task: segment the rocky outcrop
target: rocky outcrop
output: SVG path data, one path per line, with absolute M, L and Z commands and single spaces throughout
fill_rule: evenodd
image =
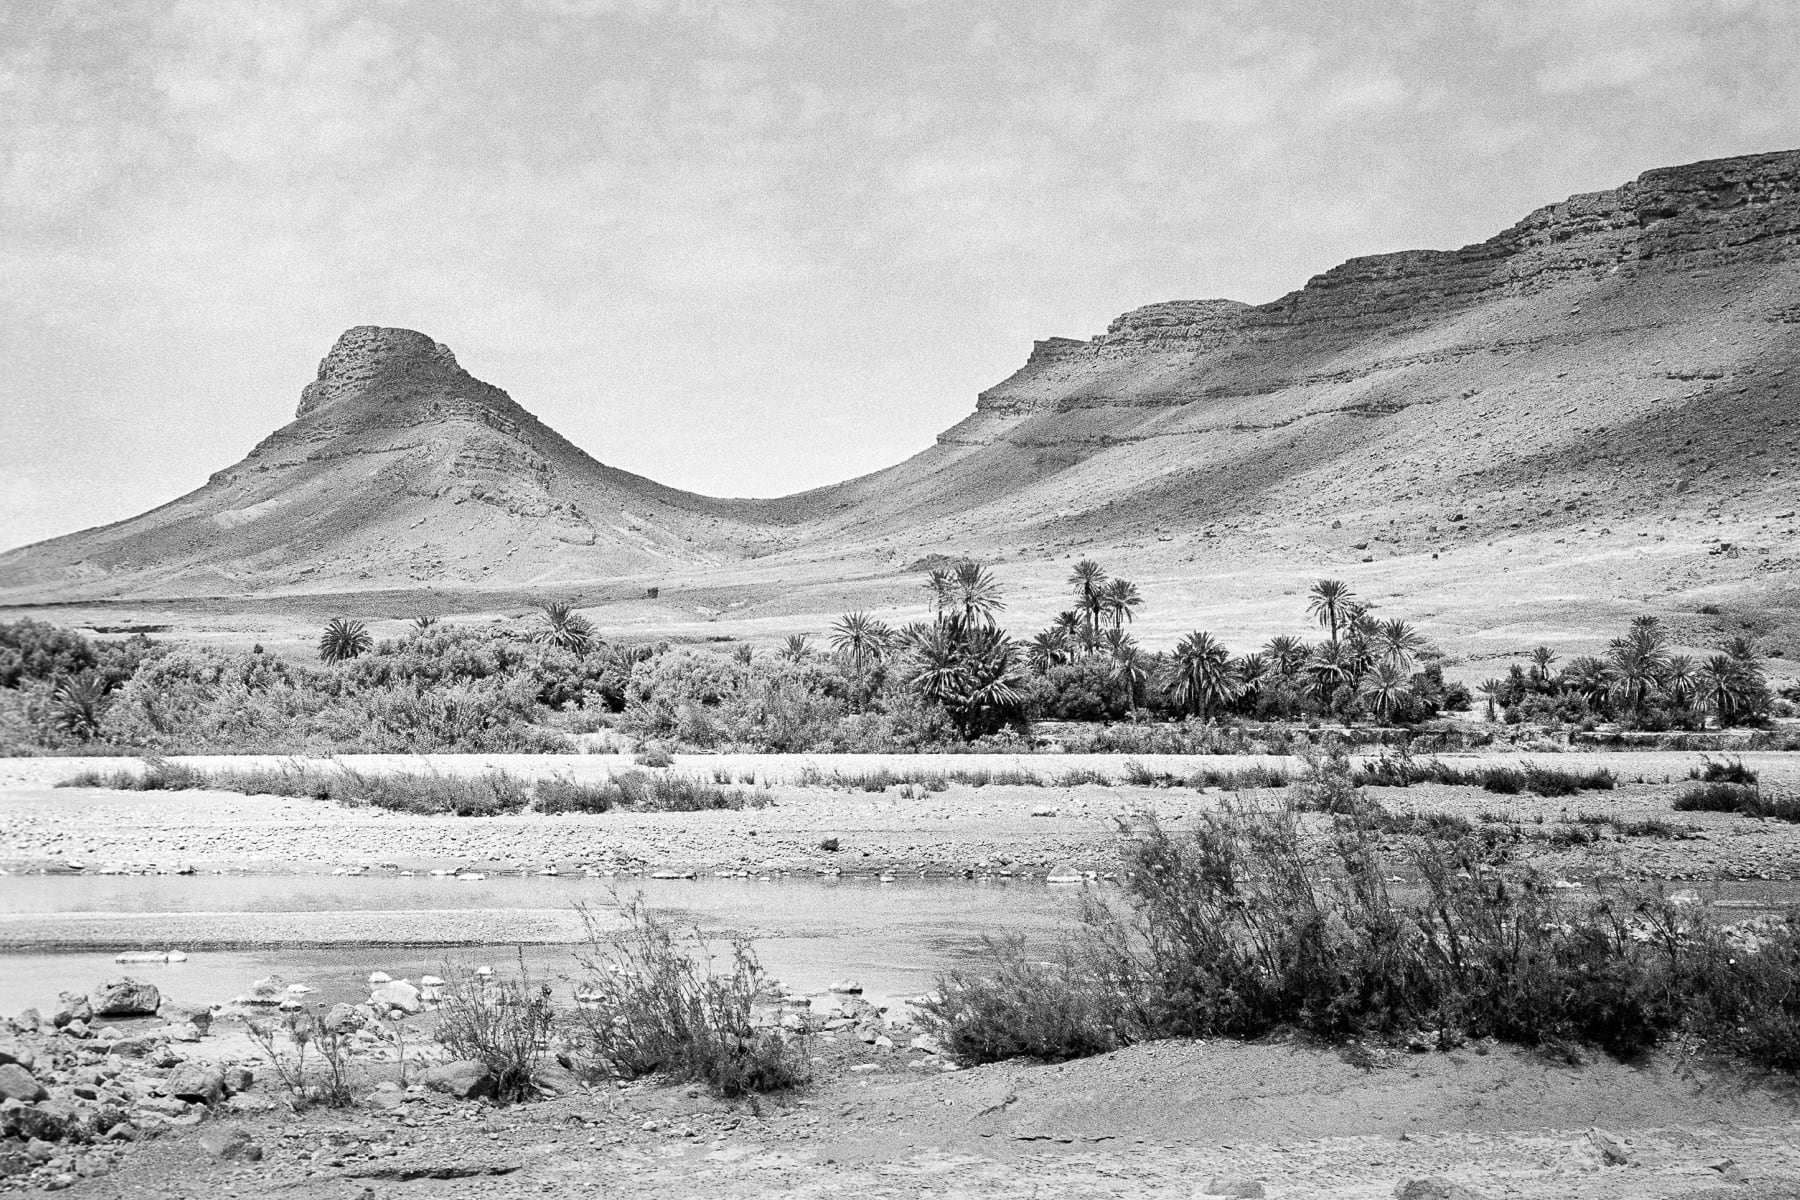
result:
M 1172 301 L 1136 309 L 1115 319 L 1104 334 L 1084 342 L 1060 337 L 1038 342 L 1024 368 L 979 397 L 980 411 L 1014 416 L 1101 403 L 1185 403 L 1210 394 L 1251 394 L 1306 382 L 1318 363 L 1389 329 L 1420 327 L 1496 298 L 1526 296 L 1659 272 L 1695 272 L 1800 259 L 1800 150 L 1655 169 L 1616 189 L 1581 195 L 1538 209 L 1494 238 L 1456 250 L 1413 250 L 1354 258 L 1313 278 L 1301 289 L 1257 307 L 1226 300 Z
M 363 325 L 354 327 L 342 333 L 320 364 L 316 380 L 305 387 L 295 417 L 300 418 L 329 405 L 367 394 L 393 379 L 467 379 L 449 348 L 425 335 L 411 330 Z

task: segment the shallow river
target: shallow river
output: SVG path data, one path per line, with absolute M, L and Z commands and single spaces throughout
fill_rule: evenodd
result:
M 107 950 L 19 950 L 0 954 L 0 1015 L 53 1006 L 59 990 L 87 990 L 104 979 L 128 972 L 186 1003 L 218 1003 L 247 991 L 251 981 L 272 973 L 316 989 L 308 1001 L 361 999 L 367 974 L 380 969 L 397 978 L 446 973 L 446 964 L 516 966 L 521 953 L 533 973 L 553 979 L 576 971 L 577 903 L 589 904 L 601 919 L 611 921 L 614 885 L 622 896 L 640 890 L 655 911 L 712 935 L 751 935 L 765 970 L 792 987 L 814 992 L 846 977 L 858 980 L 873 999 L 903 998 L 929 990 L 941 969 L 977 958 L 985 935 L 1015 930 L 1035 945 L 1048 945 L 1074 917 L 1079 888 L 1052 887 L 1042 882 L 838 879 L 689 881 L 500 877 L 474 882 L 445 878 L 277 876 L 0 876 L 0 928 L 14 942 L 103 947 Z M 184 963 L 114 964 L 114 952 L 124 946 L 188 951 Z

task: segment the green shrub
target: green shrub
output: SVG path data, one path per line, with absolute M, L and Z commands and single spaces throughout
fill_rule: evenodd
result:
M 581 957 L 583 975 L 576 983 L 575 1041 L 593 1069 L 626 1079 L 658 1074 L 673 1080 L 699 1082 L 720 1097 L 785 1090 L 804 1084 L 811 1075 L 806 1035 L 789 1035 L 756 1011 L 767 981 L 753 949 L 746 940 L 733 940 L 727 969 L 715 972 L 711 947 L 696 931 L 682 936 L 650 910 L 640 894 L 618 905 L 625 927 L 610 931 L 589 909 L 580 909 L 587 931 L 587 950 Z

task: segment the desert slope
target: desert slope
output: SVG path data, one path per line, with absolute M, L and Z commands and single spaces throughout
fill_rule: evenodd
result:
M 931 553 L 975 553 L 1016 563 L 1025 587 L 1054 578 L 1071 552 L 1102 552 L 1115 568 L 1169 581 L 1268 564 L 1390 575 L 1404 563 L 1411 591 L 1503 589 L 1501 558 L 1531 561 L 1570 596 L 1621 598 L 1720 589 L 1782 590 L 1799 562 L 1800 432 L 1789 373 L 1800 349 L 1800 151 L 1656 169 L 1621 187 L 1548 205 L 1487 241 L 1455 251 L 1410 251 L 1349 260 L 1268 305 L 1182 300 L 1133 310 L 1092 340 L 1048 339 L 929 450 L 882 472 L 776 501 L 717 500 L 676 491 L 594 461 L 496 389 L 461 372 L 449 350 L 412 331 L 357 327 L 341 337 L 304 393 L 296 419 L 200 490 L 139 518 L 0 555 L 0 601 L 440 589 L 493 591 L 612 581 L 750 588 L 884 577 Z

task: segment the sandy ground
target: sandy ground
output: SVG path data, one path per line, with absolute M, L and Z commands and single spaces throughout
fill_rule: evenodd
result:
M 1387 1056 L 1373 1071 L 1350 1066 L 1330 1050 L 1303 1045 L 1175 1042 L 1144 1046 L 1061 1066 L 1005 1064 L 945 1073 L 926 1056 L 896 1050 L 864 1074 L 828 1050 L 820 1082 L 797 1099 L 722 1103 L 683 1087 L 576 1088 L 560 1099 L 500 1110 L 420 1095 L 394 1110 L 233 1118 L 266 1152 L 260 1164 L 222 1164 L 198 1152 L 196 1131 L 172 1133 L 133 1150 L 110 1175 L 77 1182 L 71 1194 L 112 1197 L 270 1194 L 329 1198 L 607 1195 L 625 1197 L 1195 1197 L 1220 1194 L 1368 1200 L 1394 1196 L 1401 1181 L 1433 1177 L 1469 1188 L 1475 1197 L 1752 1200 L 1800 1195 L 1800 1130 L 1793 1096 L 1757 1082 L 1668 1059 L 1628 1066 L 1604 1060 L 1573 1066 L 1506 1049 Z M 1619 1137 L 1627 1162 L 1607 1164 L 1588 1130 Z M 1261 1184 L 1262 1191 L 1229 1191 L 1232 1184 Z

